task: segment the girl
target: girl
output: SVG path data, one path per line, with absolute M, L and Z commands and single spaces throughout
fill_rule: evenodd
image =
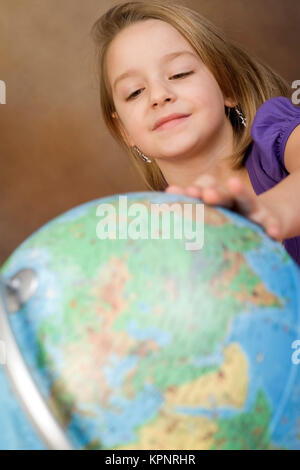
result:
M 149 3 L 132 1 L 115 5 L 93 24 L 92 33 L 96 43 L 99 61 L 101 106 L 105 122 L 112 134 L 128 152 L 151 190 L 175 192 L 202 199 L 205 203 L 221 205 L 237 211 L 262 226 L 269 236 L 283 243 L 290 255 L 300 266 L 300 214 L 298 210 L 300 194 L 300 110 L 289 99 L 290 90 L 287 83 L 265 64 L 225 37 L 223 33 L 198 13 L 183 6 L 157 1 Z

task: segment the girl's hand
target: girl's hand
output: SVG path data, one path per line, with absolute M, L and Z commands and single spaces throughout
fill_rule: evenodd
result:
M 278 241 L 282 240 L 281 222 L 278 214 L 274 208 L 264 202 L 261 197 L 252 194 L 239 177 L 233 177 L 229 178 L 224 186 L 221 186 L 213 176 L 206 174 L 195 180 L 193 185 L 183 188 L 172 185 L 167 187 L 165 191 L 169 193 L 183 194 L 188 196 L 202 199 L 205 204 L 212 205 L 220 205 L 239 213 L 261 226 L 270 237 Z

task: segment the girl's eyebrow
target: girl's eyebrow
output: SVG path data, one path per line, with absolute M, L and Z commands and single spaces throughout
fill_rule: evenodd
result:
M 187 51 L 177 51 L 175 52 L 169 53 L 161 57 L 160 62 L 164 59 L 168 61 L 169 61 L 180 55 L 187 54 L 188 54 L 196 58 L 198 57 L 193 52 Z M 125 78 L 126 78 L 135 74 L 137 74 L 140 72 L 136 69 L 131 69 L 118 76 L 116 79 L 114 83 L 113 88 L 115 89 L 118 82 Z

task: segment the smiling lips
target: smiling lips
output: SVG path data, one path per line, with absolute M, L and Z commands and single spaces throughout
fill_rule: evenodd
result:
M 184 114 L 180 114 L 176 113 L 178 114 L 172 114 L 161 119 L 157 121 L 153 129 L 154 130 L 161 130 L 171 128 L 175 126 L 186 119 L 186 118 L 190 116 L 191 115 Z

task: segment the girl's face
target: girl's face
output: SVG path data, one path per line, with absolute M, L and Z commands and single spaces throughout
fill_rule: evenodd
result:
M 157 159 L 174 159 L 192 157 L 199 155 L 215 146 L 223 146 L 222 139 L 232 131 L 231 126 L 225 115 L 224 105 L 233 106 L 233 101 L 224 98 L 221 90 L 213 75 L 203 63 L 187 40 L 171 25 L 160 20 L 150 19 L 129 26 L 118 34 L 110 45 L 107 56 L 107 71 L 119 124 L 124 138 L 130 146 L 136 145 L 147 156 Z M 190 115 L 173 126 L 153 130 L 156 121 L 173 113 L 179 113 Z M 171 53 L 182 53 L 175 56 Z

